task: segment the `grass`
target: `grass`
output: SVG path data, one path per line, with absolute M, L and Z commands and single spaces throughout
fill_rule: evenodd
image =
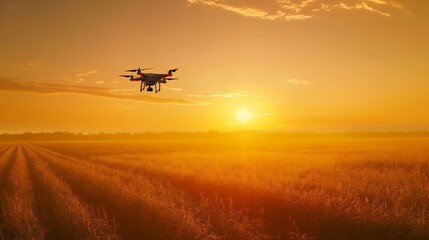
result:
M 14 145 L 3 144 L 0 149 L 0 179 L 7 179 L 2 189 L 2 212 L 6 213 L 1 224 L 3 236 L 33 236 L 30 238 L 105 239 L 353 239 L 429 239 L 429 140 L 422 138 L 347 138 L 287 139 L 242 138 L 238 137 L 233 139 L 215 139 L 172 141 L 166 140 L 120 143 L 45 143 Z M 11 199 L 17 200 L 17 189 L 23 190 L 18 197 L 25 200 L 25 213 L 12 212 Z M 14 219 L 25 219 L 20 226 Z

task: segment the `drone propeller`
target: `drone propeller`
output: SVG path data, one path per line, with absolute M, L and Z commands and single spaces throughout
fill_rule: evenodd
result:
M 179 69 L 171 69 L 168 71 L 168 75 L 171 76 L 172 76 L 172 73 L 177 71 Z
M 117 75 L 119 76 L 127 78 L 130 78 L 134 76 L 132 75 Z
M 131 69 L 129 70 L 124 70 L 127 72 L 138 72 L 139 69 Z M 140 71 L 150 70 L 154 68 L 142 68 L 144 69 L 140 69 Z
M 177 80 L 179 78 L 166 78 L 166 80 Z

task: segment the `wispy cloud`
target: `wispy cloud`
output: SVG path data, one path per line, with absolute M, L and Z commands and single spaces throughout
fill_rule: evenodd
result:
M 183 91 L 183 89 L 181 88 L 177 88 L 165 86 L 163 86 L 162 89 L 165 89 L 178 92 Z
M 368 3 L 363 1 L 363 2 L 352 4 L 341 3 L 337 4 L 329 5 L 322 5 L 322 7 L 321 9 L 325 11 L 331 11 L 335 9 L 354 10 L 365 10 L 379 14 L 379 15 L 388 17 L 392 15 L 391 14 L 387 12 L 379 10 L 374 7 L 371 7 Z M 368 2 L 379 1 L 377 0 L 371 0 Z M 381 3 L 376 3 L 379 4 Z
M 244 97 L 248 97 L 252 96 L 251 94 L 247 93 L 243 90 L 231 91 L 227 91 L 221 90 L 219 91 L 206 91 L 205 93 L 201 94 L 191 94 L 187 95 L 190 97 L 203 98 L 229 98 Z
M 273 13 L 269 13 L 264 10 L 252 7 L 240 7 L 227 4 L 220 1 L 214 0 L 186 0 L 192 4 L 200 4 L 220 8 L 227 11 L 233 12 L 246 17 L 254 17 L 267 20 L 274 20 L 282 18 L 289 20 L 302 20 L 307 19 L 312 17 L 310 16 L 299 14 L 286 14 L 283 10 L 279 9 Z
M 379 15 L 387 17 L 391 15 L 390 10 L 403 8 L 401 5 L 392 0 L 311 0 L 267 0 L 267 5 L 273 5 L 277 7 L 270 9 L 264 9 L 260 7 L 252 6 L 252 4 L 245 1 L 240 1 L 240 4 L 236 4 L 237 0 L 186 0 L 190 4 L 204 5 L 221 9 L 247 17 L 252 17 L 267 20 L 275 20 L 279 19 L 290 20 L 302 20 L 311 19 L 321 12 L 330 12 L 337 9 L 348 10 L 364 10 L 375 13 Z
M 94 70 L 89 70 L 91 71 L 77 73 L 73 76 L 64 76 L 60 77 L 60 78 L 69 82 L 76 83 L 82 83 L 86 82 L 86 78 L 90 76 L 98 73 L 98 71 Z
M 367 2 L 370 2 L 375 3 L 381 5 L 390 6 L 396 8 L 403 8 L 403 6 L 398 3 L 393 1 L 379 0 L 367 0 Z
M 75 75 L 79 77 L 84 77 L 94 74 L 98 73 L 98 71 L 94 70 L 93 70 L 83 73 L 79 73 Z
M 205 105 L 209 103 L 205 102 L 199 102 L 186 99 L 170 98 L 160 98 L 148 95 L 131 93 L 126 91 L 116 91 L 113 89 L 98 87 L 78 85 L 73 85 L 57 84 L 38 82 L 27 81 L 9 78 L 0 78 L 0 91 L 5 91 L 28 92 L 44 94 L 75 94 L 92 96 L 109 98 L 127 100 L 131 100 L 152 103 L 179 105 Z
M 311 85 L 311 83 L 310 82 L 306 80 L 292 79 L 288 79 L 287 82 L 294 85 Z

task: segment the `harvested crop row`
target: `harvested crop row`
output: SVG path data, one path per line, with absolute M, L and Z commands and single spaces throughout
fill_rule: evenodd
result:
M 93 211 L 90 211 L 89 207 L 81 203 L 77 197 L 72 192 L 70 186 L 66 184 L 53 173 L 41 159 L 38 159 L 34 153 L 24 146 L 23 149 L 29 163 L 30 172 L 34 181 L 35 191 L 39 197 L 38 200 L 38 210 L 42 220 L 47 229 L 47 238 L 54 239 L 116 239 L 120 238 L 115 233 L 114 227 L 110 225 L 106 216 L 96 216 Z
M 75 191 L 88 201 L 105 207 L 107 213 L 113 215 L 120 222 L 119 231 L 123 233 L 125 238 L 146 239 L 213 239 L 217 238 L 214 234 L 210 232 L 208 226 L 200 223 L 195 217 L 187 208 L 183 198 L 159 183 L 150 181 L 142 176 L 137 176 L 117 170 L 102 167 L 74 159 L 63 159 L 57 156 L 43 152 L 38 149 L 32 148 L 39 157 L 44 159 L 55 171 L 63 176 L 72 186 Z
M 13 155 L 13 164 L 10 171 L 7 172 L 6 185 L 6 189 L 2 192 L 1 203 L 4 222 L 2 224 L 2 236 L 6 239 L 44 239 L 45 235 L 45 231 L 42 227 L 35 211 L 34 204 L 34 195 L 31 181 L 29 176 L 26 162 L 20 145 L 17 145 L 16 149 Z
M 258 213 L 257 216 L 250 216 L 248 211 L 243 211 L 235 210 L 232 206 L 232 202 L 227 200 L 218 198 L 212 199 L 203 199 L 199 193 L 197 199 L 194 199 L 195 204 L 191 206 L 194 214 L 199 217 L 200 221 L 209 224 L 212 230 L 227 239 L 266 239 L 270 238 L 265 232 L 262 226 L 263 222 Z M 141 173 L 132 171 L 132 167 L 136 165 L 127 165 L 125 161 L 119 163 L 124 165 L 122 166 L 116 166 L 114 162 L 106 161 L 94 161 L 95 164 L 101 167 L 111 169 L 107 171 L 116 171 L 122 168 L 121 172 L 127 172 L 128 174 L 137 175 L 144 177 Z M 52 154 L 64 159 L 74 160 L 74 158 L 67 156 L 42 148 L 36 146 L 37 149 L 48 154 Z M 291 232 L 292 228 L 287 231 Z M 146 172 L 151 176 L 150 172 Z M 137 170 L 141 168 L 136 167 Z

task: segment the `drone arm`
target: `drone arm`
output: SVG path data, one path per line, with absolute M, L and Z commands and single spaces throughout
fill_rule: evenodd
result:
M 168 72 L 168 76 L 173 76 L 171 75 L 179 69 L 170 69 Z

